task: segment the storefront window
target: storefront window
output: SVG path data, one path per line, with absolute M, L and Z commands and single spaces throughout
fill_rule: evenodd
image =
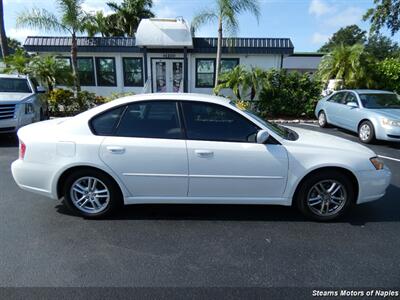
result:
M 142 58 L 123 58 L 124 83 L 125 86 L 143 86 L 143 62 Z

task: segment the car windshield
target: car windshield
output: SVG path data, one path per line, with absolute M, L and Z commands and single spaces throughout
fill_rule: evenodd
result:
M 281 125 L 272 123 L 265 120 L 261 117 L 255 112 L 244 108 L 238 105 L 233 101 L 231 101 L 230 104 L 239 109 L 254 119 L 255 119 L 261 123 L 269 129 L 281 137 L 288 140 L 292 140 L 293 141 L 298 139 L 298 137 L 297 133 L 292 130 Z
M 0 78 L 0 92 L 19 93 L 30 93 L 32 92 L 30 86 L 29 88 L 28 80 L 23 78 Z
M 373 93 L 369 94 L 360 94 L 360 99 L 363 105 L 363 107 L 371 109 L 397 108 L 400 108 L 400 99 L 399 95 L 390 93 L 384 93 L 380 94 L 376 93 Z

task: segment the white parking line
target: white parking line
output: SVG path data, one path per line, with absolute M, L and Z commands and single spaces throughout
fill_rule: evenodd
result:
M 320 126 L 315 124 L 309 123 L 298 123 L 301 125 L 305 125 L 314 127 L 318 127 Z
M 386 159 L 394 161 L 400 162 L 400 159 L 390 157 L 379 155 L 377 156 L 384 159 Z

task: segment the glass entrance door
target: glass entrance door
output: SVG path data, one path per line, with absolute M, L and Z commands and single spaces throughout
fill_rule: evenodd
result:
M 166 92 L 175 92 L 173 93 L 183 92 L 183 78 L 184 80 L 183 71 L 183 60 L 176 60 L 158 59 L 153 61 L 153 92 L 159 93 Z

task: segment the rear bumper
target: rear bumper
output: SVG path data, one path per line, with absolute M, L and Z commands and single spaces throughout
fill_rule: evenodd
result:
M 370 171 L 362 171 L 357 173 L 359 184 L 359 196 L 356 204 L 364 203 L 376 200 L 384 196 L 387 188 L 389 186 L 391 179 L 391 171 L 386 167 L 383 169 L 378 171 L 374 170 Z
M 34 163 L 25 162 L 19 159 L 12 163 L 11 168 L 12 174 L 15 181 L 20 188 L 31 192 L 45 196 L 50 198 L 57 199 L 57 195 L 54 195 L 51 191 L 51 184 L 53 176 L 53 171 L 50 167 L 42 164 L 39 167 L 38 164 Z

